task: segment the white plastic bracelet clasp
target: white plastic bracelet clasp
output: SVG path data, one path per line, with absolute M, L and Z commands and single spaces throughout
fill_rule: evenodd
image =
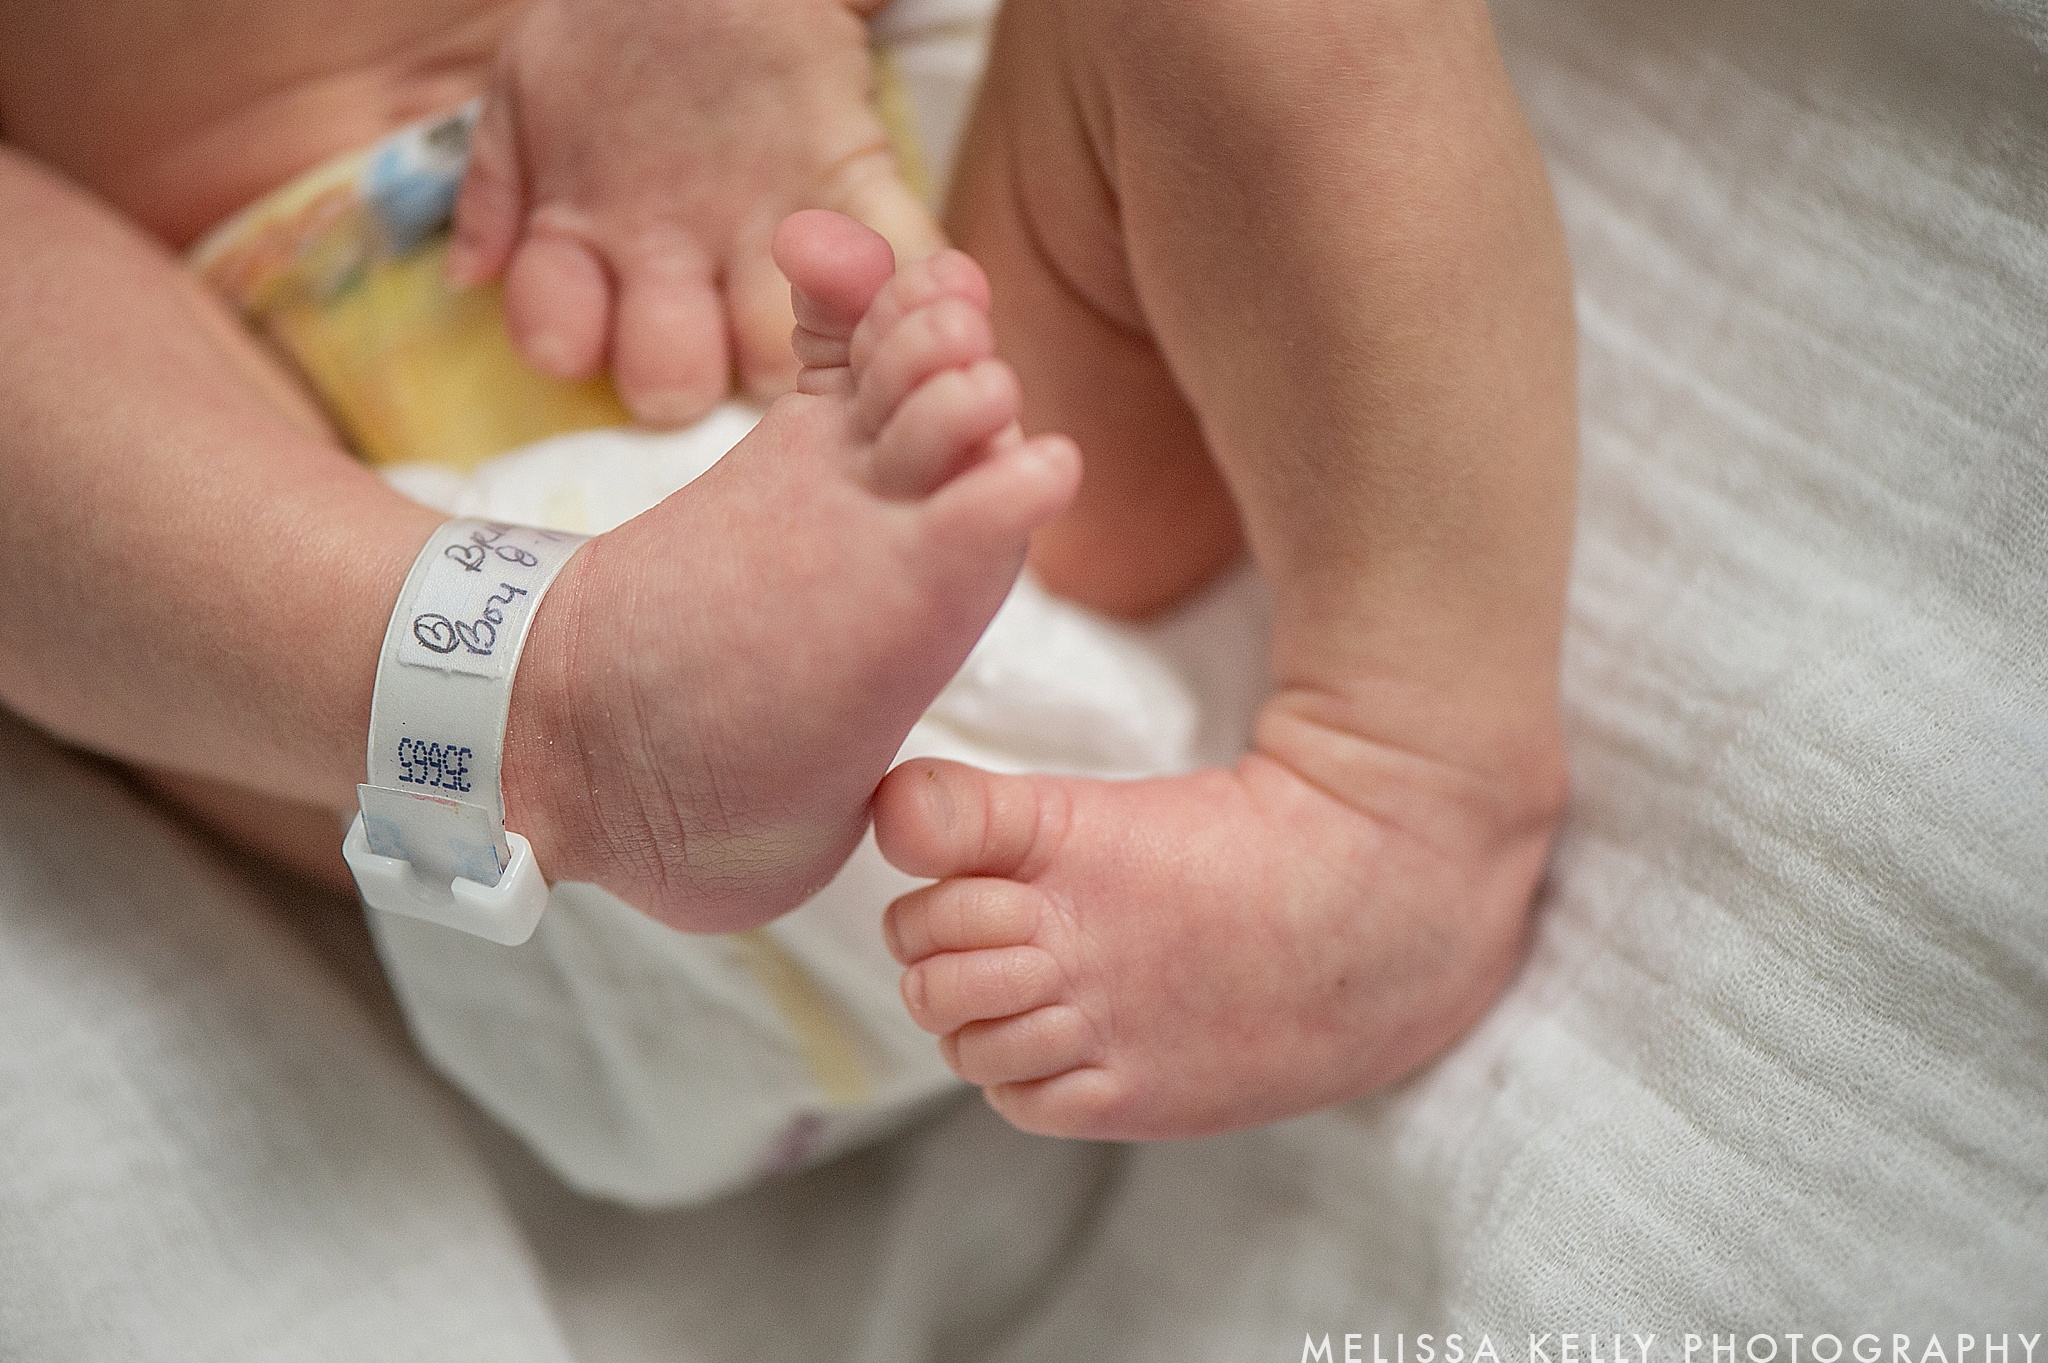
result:
M 531 938 L 546 907 L 549 889 L 527 841 L 515 832 L 505 834 L 512 853 L 495 886 L 456 876 L 443 888 L 437 888 L 421 878 L 407 859 L 379 855 L 371 850 L 362 814 L 357 814 L 344 841 L 344 853 L 365 901 L 375 908 L 438 923 L 505 945 L 517 945 Z
M 586 536 L 461 518 L 446 523 L 429 538 L 400 591 L 380 654 L 369 732 L 368 781 L 359 787 L 360 809 L 342 848 L 365 902 L 377 909 L 424 919 L 511 946 L 529 939 L 547 903 L 547 883 L 526 840 L 505 830 L 500 770 L 513 677 L 537 603 Z

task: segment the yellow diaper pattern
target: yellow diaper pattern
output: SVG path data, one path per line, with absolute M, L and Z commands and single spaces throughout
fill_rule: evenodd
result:
M 501 295 L 495 285 L 457 291 L 444 281 L 447 227 L 467 155 L 474 108 L 465 108 L 308 173 L 236 216 L 201 242 L 191 255 L 194 267 L 298 368 L 356 452 L 375 465 L 430 461 L 466 472 L 489 457 L 548 436 L 630 421 L 607 378 L 572 384 L 537 373 L 519 359 L 506 328 Z

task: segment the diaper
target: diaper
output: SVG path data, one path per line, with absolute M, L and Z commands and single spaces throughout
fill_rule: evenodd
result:
M 677 934 L 590 884 L 556 884 L 536 936 L 518 948 L 501 947 L 417 920 L 370 911 L 372 931 L 409 1028 L 426 1057 L 576 1188 L 646 1207 L 692 1203 L 888 1133 L 959 1087 L 930 1038 L 908 1020 L 879 926 L 886 903 L 919 883 L 887 866 L 869 838 L 822 893 L 766 929 L 720 937 Z M 759 412 L 731 403 L 681 433 L 634 432 L 608 380 L 564 384 L 526 369 L 510 345 L 496 288 L 451 292 L 442 281 L 448 222 L 475 112 L 465 108 L 306 175 L 225 224 L 194 249 L 193 265 L 301 370 L 355 448 L 404 493 L 446 512 L 601 534 L 685 486 L 750 430 Z M 1045 771 L 1109 779 L 1152 777 L 1231 760 L 1244 749 L 1265 682 L 1266 596 L 1250 571 L 1239 571 L 1164 622 L 1132 628 L 1094 616 L 1021 580 L 960 672 L 910 734 L 901 755 L 950 757 L 997 771 Z M 934 193 L 919 146 L 951 147 L 980 63 L 980 0 L 899 0 L 876 23 L 879 103 L 907 177 Z
M 568 383 L 527 368 L 513 347 L 496 285 L 454 291 L 444 281 L 449 224 L 477 109 L 472 106 L 395 134 L 375 147 L 322 166 L 262 199 L 209 234 L 191 251 L 190 264 L 298 369 L 354 450 L 377 466 L 426 460 L 464 471 L 493 455 L 557 433 L 626 423 L 630 418 L 606 377 Z

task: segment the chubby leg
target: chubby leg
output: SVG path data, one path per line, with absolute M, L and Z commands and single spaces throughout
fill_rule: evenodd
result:
M 1276 595 L 1275 695 L 1237 769 L 1126 785 L 990 776 L 946 764 L 913 763 L 890 778 L 876 805 L 882 847 L 905 869 L 941 880 L 891 909 L 908 1005 L 1009 1118 L 1034 1130 L 1098 1136 L 1180 1136 L 1280 1117 L 1361 1092 L 1418 1065 L 1467 1027 L 1510 974 L 1565 790 L 1555 675 L 1574 495 L 1575 383 L 1568 269 L 1539 160 L 1513 100 L 1480 0 L 1375 0 L 1337 7 L 1304 0 L 1011 0 L 961 170 L 949 225 L 991 274 L 1000 349 L 1024 381 L 1026 428 L 1066 430 L 1088 451 L 1088 472 L 1072 509 L 1036 536 L 1031 562 L 1049 586 L 1100 609 L 1135 617 L 1169 606 L 1248 546 Z

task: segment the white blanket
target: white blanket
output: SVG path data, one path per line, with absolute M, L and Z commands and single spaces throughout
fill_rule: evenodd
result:
M 848 1159 L 687 1212 L 631 1213 L 572 1192 L 424 1075 L 375 999 L 271 916 L 277 891 L 150 811 L 106 773 L 12 729 L 0 732 L 0 1209 L 0 1357 L 29 1359 L 1072 1360 L 1297 1359 L 1326 1333 L 1415 1358 L 1420 1332 L 1490 1334 L 1505 1363 L 1572 1332 L 1655 1334 L 1650 1358 L 1686 1359 L 1685 1335 L 1755 1335 L 1909 1331 L 1906 1359 L 1963 1363 L 1954 1331 L 2000 1338 L 2012 1363 L 2048 1320 L 2048 340 L 2048 13 L 1969 0 L 1500 0 L 1510 63 L 1552 165 L 1580 277 L 1587 461 L 1565 668 L 1577 793 L 1527 967 L 1488 1018 L 1443 1061 L 1394 1092 L 1261 1133 L 1123 1150 L 1018 1137 L 968 1099 Z

